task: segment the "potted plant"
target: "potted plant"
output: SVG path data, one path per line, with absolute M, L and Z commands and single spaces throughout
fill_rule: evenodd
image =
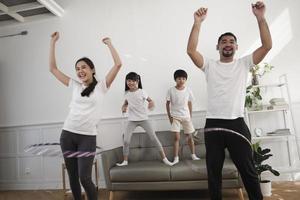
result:
M 264 65 L 255 65 L 250 69 L 251 77 L 252 75 L 251 81 L 251 85 L 247 87 L 246 92 L 246 94 L 245 107 L 250 110 L 262 110 L 263 108 L 262 101 L 262 97 L 260 94 L 260 88 L 254 86 L 259 84 L 259 80 L 258 78 L 263 76 L 266 73 L 271 71 L 271 70 L 275 67 L 267 63 L 262 64 Z
M 263 108 L 262 102 L 262 98 L 260 94 L 260 88 L 258 87 L 254 87 L 251 85 L 246 88 L 246 92 L 245 107 L 249 110 L 262 110 Z
M 263 162 L 272 156 L 274 156 L 269 152 L 272 151 L 268 148 L 262 149 L 259 142 L 256 143 L 252 144 L 252 148 L 254 153 L 253 155 L 255 168 L 258 174 L 259 182 L 260 180 L 260 185 L 263 196 L 271 196 L 271 181 L 269 180 L 263 180 L 261 175 L 262 175 L 263 172 L 268 171 L 269 171 L 276 176 L 278 176 L 281 174 L 276 170 L 274 170 L 271 166 L 267 164 L 263 164 Z
M 268 63 L 263 63 L 262 65 L 258 64 L 253 66 L 252 68 L 251 66 L 250 72 L 252 76 L 251 83 L 253 85 L 258 85 L 259 83 L 259 77 L 261 77 L 266 73 L 271 71 L 274 67 L 275 66 L 273 66 Z

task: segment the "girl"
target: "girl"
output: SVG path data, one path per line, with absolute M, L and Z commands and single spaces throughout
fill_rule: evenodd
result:
M 136 72 L 131 72 L 126 75 L 125 86 L 125 101 L 122 107 L 122 112 L 124 113 L 128 110 L 128 123 L 127 127 L 125 131 L 124 138 L 123 153 L 124 161 L 121 163 L 117 163 L 117 166 L 123 166 L 128 165 L 129 146 L 132 134 L 135 128 L 139 126 L 143 128 L 149 136 L 151 140 L 155 142 L 157 148 L 158 148 L 164 163 L 172 167 L 172 163 L 166 158 L 164 151 L 160 142 L 157 137 L 153 128 L 149 120 L 148 121 L 147 109 L 145 105 L 146 100 L 148 103 L 148 109 L 152 110 L 154 107 L 154 102 L 146 93 L 142 88 L 141 78 Z
M 56 64 L 55 53 L 55 47 L 56 43 L 59 38 L 59 33 L 57 31 L 51 35 L 50 50 L 50 63 L 49 61 L 50 72 L 63 84 L 72 90 L 72 99 L 70 105 L 70 111 L 64 123 L 60 140 L 61 148 L 64 155 L 65 164 L 68 172 L 71 190 L 75 200 L 81 200 L 81 183 L 86 193 L 89 200 L 97 200 L 97 193 L 96 188 L 91 178 L 93 159 L 94 161 L 94 156 L 75 158 L 67 158 L 66 152 L 95 152 L 96 148 L 96 139 L 97 131 L 96 126 L 100 119 L 101 104 L 105 94 L 115 78 L 121 66 L 121 61 L 109 38 L 104 38 L 102 41 L 109 49 L 112 55 L 114 61 L 114 65 L 106 76 L 104 80 L 97 80 L 95 77 L 95 68 L 93 62 L 89 59 L 85 57 L 78 60 L 75 65 L 75 68 L 77 76 L 80 81 L 73 80 L 58 69 Z

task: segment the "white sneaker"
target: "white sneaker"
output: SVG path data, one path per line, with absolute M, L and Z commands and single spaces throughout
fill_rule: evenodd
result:
M 175 158 L 174 156 L 174 161 L 171 163 L 174 165 L 178 163 L 179 163 L 179 157 L 177 155 Z
M 192 161 L 193 160 L 200 160 L 200 158 L 195 155 L 197 154 L 191 154 Z
M 125 161 L 125 159 L 122 163 L 118 163 L 115 165 L 120 166 L 124 166 L 128 165 L 128 161 Z

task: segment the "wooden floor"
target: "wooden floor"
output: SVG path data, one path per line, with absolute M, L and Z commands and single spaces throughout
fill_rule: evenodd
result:
M 205 189 L 202 191 L 187 191 L 165 192 L 116 192 L 114 195 L 114 200 L 201 200 L 209 200 L 208 193 Z M 62 191 L 58 190 L 41 190 L 37 191 L 0 191 L 0 200 L 63 200 L 63 195 Z M 273 184 L 272 196 L 264 199 L 267 200 L 300 200 L 300 182 L 278 182 Z M 223 200 L 238 200 L 238 196 L 235 190 L 223 190 Z M 99 190 L 99 200 L 108 200 L 108 192 L 105 190 Z M 246 193 L 244 196 L 246 197 Z M 67 199 L 71 199 L 71 197 Z

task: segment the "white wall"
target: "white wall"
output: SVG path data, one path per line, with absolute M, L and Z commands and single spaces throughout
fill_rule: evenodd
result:
M 112 65 L 112 61 L 107 49 L 99 40 L 105 36 L 110 36 L 121 55 L 124 65 L 106 98 L 106 105 L 103 109 L 103 118 L 119 117 L 124 87 L 124 76 L 130 71 L 135 71 L 141 74 L 144 87 L 156 102 L 157 107 L 154 113 L 165 113 L 164 98 L 167 89 L 174 84 L 172 76 L 175 69 L 180 68 L 186 69 L 189 75 L 188 84 L 193 90 L 197 99 L 194 106 L 195 110 L 204 110 L 206 106 L 206 92 L 204 76 L 192 63 L 185 52 L 188 37 L 193 21 L 193 11 L 202 5 L 209 8 L 208 17 L 203 25 L 200 37 L 200 49 L 204 55 L 214 58 L 218 58 L 218 54 L 215 50 L 216 41 L 219 34 L 226 31 L 233 31 L 238 37 L 239 49 L 238 56 L 244 55 L 259 37 L 256 21 L 250 9 L 250 1 L 238 1 L 230 0 L 223 3 L 216 0 L 205 1 L 181 0 L 158 1 L 132 0 L 91 0 L 83 1 L 77 0 L 71 1 L 62 0 L 58 1 L 67 11 L 62 18 L 54 18 L 12 26 L 0 27 L 0 35 L 18 32 L 22 30 L 28 30 L 29 36 L 0 39 L 0 89 L 1 93 L 0 106 L 0 126 L 9 126 L 63 121 L 67 115 L 70 98 L 70 92 L 50 75 L 48 71 L 48 54 L 50 34 L 54 31 L 60 31 L 61 37 L 57 46 L 57 61 L 62 71 L 75 78 L 74 64 L 77 59 L 83 56 L 88 56 L 94 61 L 97 67 L 97 74 L 102 78 Z M 298 66 L 297 51 L 300 45 L 298 41 L 299 31 L 299 14 L 297 9 L 300 3 L 296 1 L 270 1 L 264 1 L 267 5 L 266 15 L 274 36 L 274 45 L 275 57 L 270 59 L 270 63 L 276 67 L 268 81 L 283 73 L 288 73 L 292 95 L 292 100 L 296 102 L 300 101 L 300 94 L 297 90 L 297 80 L 300 70 Z M 285 10 L 287 11 L 283 21 L 290 24 L 288 37 L 280 38 L 277 34 L 282 35 L 287 30 L 280 30 L 283 25 L 275 27 L 272 26 Z

